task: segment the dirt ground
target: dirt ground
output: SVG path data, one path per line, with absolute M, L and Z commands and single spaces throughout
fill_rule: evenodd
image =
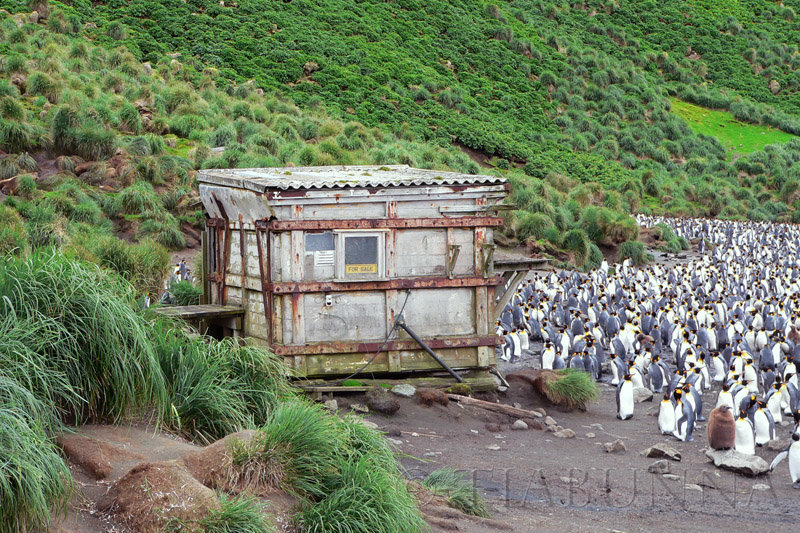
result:
M 410 479 L 420 479 L 435 469 L 448 466 L 465 472 L 495 510 L 493 517 L 519 532 L 546 531 L 710 531 L 725 527 L 754 531 L 794 530 L 800 523 L 800 511 L 796 510 L 800 491 L 792 489 L 786 463 L 773 473 L 752 479 L 715 468 L 705 457 L 706 439 L 704 422 L 697 425 L 694 442 L 681 442 L 658 433 L 656 402 L 637 403 L 633 420 L 617 420 L 614 388 L 602 383 L 602 399 L 584 412 L 559 412 L 546 406 L 524 382 L 511 378 L 512 389 L 496 395 L 498 401 L 528 409 L 543 407 L 559 426 L 574 430 L 575 438 L 558 438 L 546 430 L 511 430 L 514 418 L 473 407 L 464 407 L 453 402 L 448 406 L 422 406 L 414 399 L 401 399 L 400 411 L 390 418 L 372 413 L 368 419 L 379 425 L 405 455 L 402 460 Z M 680 462 L 669 461 L 672 480 L 647 471 L 657 459 L 643 457 L 640 452 L 657 443 L 669 444 L 683 455 Z M 607 453 L 603 445 L 619 439 L 625 444 L 625 452 Z M 704 412 L 707 416 L 716 400 L 716 389 L 704 395 Z M 761 448 L 756 453 L 770 463 L 777 452 Z M 786 440 L 792 428 L 786 425 L 778 429 L 778 436 Z M 500 531 L 467 528 L 462 531 Z M 493 400 L 493 393 L 483 398 Z

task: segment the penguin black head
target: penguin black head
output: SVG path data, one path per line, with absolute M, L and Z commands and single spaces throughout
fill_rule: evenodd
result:
M 793 433 L 791 437 L 793 441 L 800 441 L 800 433 Z

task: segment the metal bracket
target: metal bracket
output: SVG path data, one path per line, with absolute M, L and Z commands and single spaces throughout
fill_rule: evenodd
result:
M 487 244 L 481 244 L 482 266 L 482 273 L 485 278 L 491 276 L 490 268 L 492 264 L 493 256 L 495 249 L 495 245 L 486 243 Z
M 447 275 L 449 279 L 453 279 L 454 275 L 454 270 L 462 245 L 449 244 L 448 247 L 448 256 Z

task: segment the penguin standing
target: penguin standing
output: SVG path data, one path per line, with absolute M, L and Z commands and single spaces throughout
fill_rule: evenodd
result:
M 659 429 L 661 433 L 666 435 L 671 434 L 675 431 L 676 426 L 675 422 L 675 406 L 670 398 L 670 392 L 668 391 L 664 396 L 664 397 L 660 404 L 658 418 Z
M 767 407 L 766 403 L 762 401 L 758 401 L 756 410 L 753 414 L 753 423 L 755 435 L 755 442 L 756 446 L 760 447 L 775 438 L 775 424 L 771 413 Z
M 692 435 L 695 423 L 695 414 L 689 402 L 684 402 L 682 398 L 683 390 L 678 387 L 673 393 L 676 401 L 675 410 L 675 430 L 672 435 L 682 441 L 689 442 L 693 441 Z
M 789 461 L 789 466 L 790 476 L 793 483 L 793 488 L 800 489 L 800 434 L 794 432 L 791 437 L 791 441 L 787 449 L 777 455 L 770 466 L 770 471 L 773 471 L 776 466 L 784 459 L 788 457 Z
M 630 374 L 625 374 L 621 380 L 617 387 L 616 399 L 617 403 L 617 418 L 623 420 L 627 420 L 633 417 L 634 408 L 633 385 Z
M 746 411 L 741 409 L 738 417 L 735 422 L 735 440 L 734 449 L 738 452 L 747 455 L 755 455 L 755 440 L 753 427 L 752 423 L 748 417 Z
M 729 405 L 723 405 L 714 409 L 710 414 L 707 430 L 707 436 L 709 445 L 712 449 L 719 450 L 732 449 L 735 445 L 736 429 L 734 419 Z

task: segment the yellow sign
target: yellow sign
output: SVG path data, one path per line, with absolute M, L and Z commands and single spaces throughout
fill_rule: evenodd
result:
M 349 274 L 377 273 L 377 264 L 351 264 L 346 266 L 346 273 Z

